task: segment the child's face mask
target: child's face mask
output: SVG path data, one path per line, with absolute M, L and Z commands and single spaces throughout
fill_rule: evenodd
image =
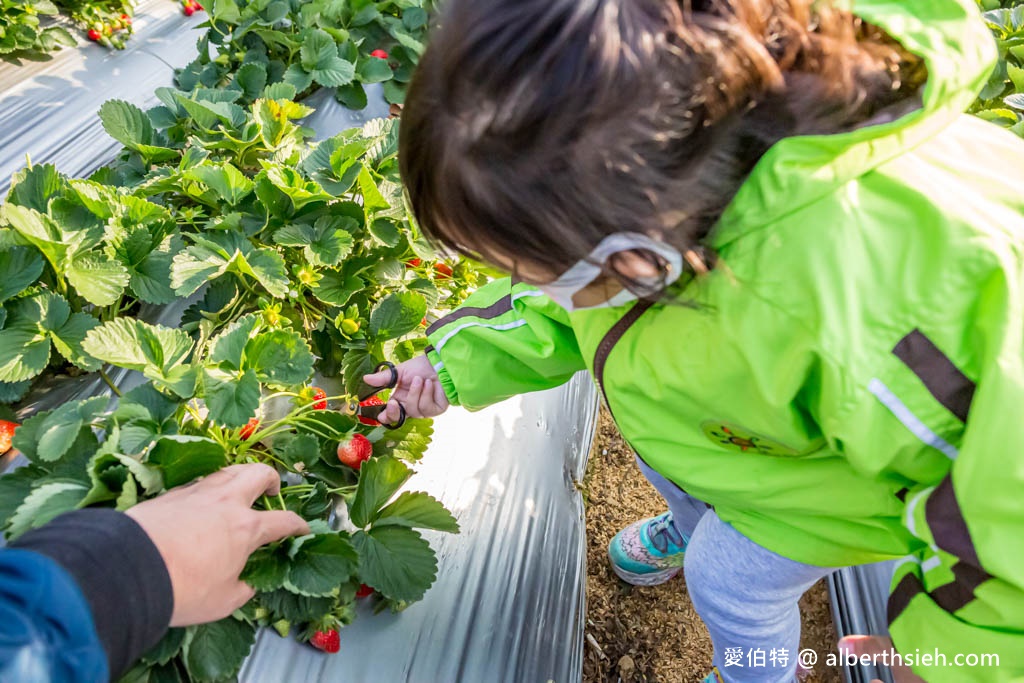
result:
M 639 298 L 637 294 L 619 285 L 617 281 L 610 284 L 609 293 L 603 296 L 598 292 L 597 297 L 587 290 L 603 273 L 603 264 L 616 253 L 635 250 L 646 250 L 659 256 L 666 264 L 663 274 L 646 281 L 640 277 L 639 282 L 641 288 L 649 287 L 651 294 L 676 281 L 681 275 L 683 258 L 677 250 L 669 245 L 652 239 L 640 233 L 626 232 L 611 234 L 601 241 L 587 257 L 577 263 L 555 281 L 537 286 L 541 291 L 568 311 L 590 308 L 599 308 L 619 306 Z

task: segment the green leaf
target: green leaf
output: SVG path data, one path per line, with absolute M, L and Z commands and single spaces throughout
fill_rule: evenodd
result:
M 234 80 L 234 84 L 245 93 L 246 98 L 250 100 L 255 100 L 259 98 L 267 83 L 267 70 L 265 66 L 261 64 L 253 62 L 249 62 L 242 65 L 235 74 Z
M 293 100 L 297 94 L 297 89 L 291 84 L 282 82 L 269 85 L 263 90 L 263 98 L 270 100 Z
M 286 194 L 291 200 L 296 210 L 300 209 L 310 203 L 331 201 L 335 198 L 325 191 L 318 183 L 305 179 L 294 169 L 277 166 L 271 166 L 265 170 L 266 176 L 274 186 Z
M 289 565 L 288 555 L 281 546 L 268 546 L 259 549 L 250 556 L 240 578 L 258 591 L 264 592 L 276 590 L 283 587 L 288 577 Z
M 314 81 L 325 87 L 335 87 L 347 85 L 353 81 L 355 77 L 355 64 L 347 61 L 339 57 L 335 56 L 325 63 L 322 68 L 318 68 L 312 71 L 311 75 Z
M 64 513 L 75 509 L 88 491 L 86 486 L 76 482 L 59 481 L 45 483 L 34 489 L 12 515 L 8 532 L 8 537 L 11 541 L 31 529 L 39 527 Z
M 354 294 L 363 290 L 364 284 L 362 280 L 355 276 L 345 276 L 335 271 L 324 271 L 320 280 L 312 289 L 313 295 L 322 302 L 332 306 L 341 307 L 345 306 Z
M 348 581 L 357 568 L 358 557 L 351 543 L 336 533 L 329 534 L 305 536 L 294 540 L 289 553 L 291 559 L 286 587 L 293 592 L 313 596 L 324 596 L 332 594 L 340 584 Z
M 396 500 L 381 510 L 378 518 L 374 523 L 374 527 L 393 525 L 429 529 L 458 534 L 459 526 L 452 514 L 437 500 L 426 493 L 418 492 L 403 492 Z
M 257 335 L 247 343 L 244 351 L 245 367 L 253 369 L 260 382 L 285 387 L 303 383 L 313 374 L 314 358 L 308 345 L 298 333 L 288 330 L 274 330 Z
M 142 301 L 154 304 L 168 304 L 175 300 L 176 296 L 171 286 L 171 269 L 174 255 L 182 250 L 180 239 L 176 236 L 167 236 L 157 248 L 149 252 L 143 260 L 131 269 L 130 287 L 133 293 Z
M 273 448 L 275 455 L 287 465 L 293 468 L 300 463 L 307 468 L 318 460 L 321 450 L 321 444 L 318 438 L 310 434 L 298 434 L 286 433 L 274 437 Z
M 351 110 L 358 111 L 365 109 L 368 103 L 368 99 L 364 86 L 356 81 L 347 85 L 338 87 L 335 94 L 336 98 L 342 105 Z
M 140 144 L 149 145 L 153 143 L 153 131 L 151 121 L 144 111 L 132 104 L 119 100 L 108 100 L 100 107 L 99 114 L 104 130 L 113 138 L 127 147 L 134 149 Z
M 277 615 L 294 623 L 305 622 L 320 618 L 332 610 L 334 603 L 334 599 L 329 597 L 314 597 L 299 595 L 283 589 L 260 594 L 259 599 L 266 607 Z
M 363 197 L 363 204 L 368 224 L 372 218 L 376 213 L 390 209 L 391 205 L 384 197 L 381 193 L 371 171 L 364 166 L 358 176 L 358 183 L 360 191 Z
M 89 331 L 82 345 L 85 352 L 102 361 L 116 366 L 143 372 L 150 378 L 165 378 L 171 368 L 183 361 L 192 350 L 193 342 L 188 333 L 183 330 L 151 325 L 134 319 L 117 318 Z
M 241 20 L 241 13 L 237 4 L 236 0 L 214 0 L 211 15 L 218 23 L 235 24 Z
M 412 473 L 410 469 L 400 461 L 391 457 L 384 456 L 372 458 L 361 465 L 357 491 L 349 506 L 350 517 L 355 526 L 362 528 L 371 524 L 377 517 L 378 511 L 410 477 Z
M 205 184 L 223 200 L 233 207 L 251 194 L 254 188 L 253 182 L 248 178 L 231 163 L 226 162 L 219 166 L 200 165 L 190 170 L 185 176 Z
M 10 518 L 22 504 L 33 488 L 46 474 L 44 470 L 34 465 L 28 465 L 14 470 L 0 476 L 0 529 L 6 528 Z
M 58 227 L 46 216 L 32 209 L 9 203 L 0 206 L 0 221 L 9 225 L 26 240 L 38 249 L 47 260 L 58 275 L 63 275 L 63 266 L 68 253 L 68 245 L 63 243 L 64 237 Z
M 9 202 L 26 207 L 45 214 L 48 210 L 49 200 L 56 195 L 63 189 L 65 181 L 52 164 L 42 164 L 28 167 L 17 173 L 11 178 L 11 188 L 8 198 Z
M 338 47 L 333 38 L 323 30 L 316 28 L 307 32 L 300 51 L 301 64 L 308 72 L 326 65 L 333 59 L 338 57 Z
M 13 247 L 0 251 L 0 272 L 3 276 L 0 280 L 0 303 L 17 295 L 36 282 L 44 270 L 45 264 L 44 260 L 40 254 L 34 250 L 26 247 Z
M 66 403 L 49 413 L 38 428 L 34 460 L 41 462 L 53 462 L 58 460 L 68 452 L 82 428 L 88 426 L 95 417 L 103 413 L 109 402 L 108 397 L 100 396 L 85 400 Z
M 79 312 L 71 315 L 65 324 L 51 334 L 51 338 L 54 346 L 61 355 L 76 366 L 86 370 L 93 371 L 100 369 L 101 364 L 84 351 L 82 345 L 87 333 L 99 325 L 99 320 L 88 314 Z
M 383 245 L 389 247 L 395 247 L 400 243 L 402 236 L 400 229 L 394 222 L 388 219 L 379 219 L 372 222 L 370 226 L 370 233 Z
M 116 302 L 130 282 L 130 275 L 124 265 L 118 261 L 95 253 L 85 253 L 74 258 L 67 268 L 66 275 L 69 282 L 84 299 L 97 306 L 110 306 Z
M 184 644 L 186 633 L 186 628 L 170 628 L 164 635 L 159 642 L 147 651 L 141 658 L 143 662 L 153 665 L 162 665 L 166 664 L 179 654 Z
M 48 336 L 40 330 L 38 325 L 26 319 L 16 319 L 12 318 L 0 333 L 0 382 L 13 383 L 31 379 L 42 372 L 48 364 L 51 344 Z
M 238 673 L 254 642 L 256 633 L 254 627 L 244 622 L 229 617 L 218 622 L 192 627 L 184 645 L 184 661 L 192 680 L 202 682 L 218 682 L 228 678 L 232 678 Z M 218 5 L 225 0 L 217 0 Z
M 419 325 L 426 312 L 426 302 L 423 296 L 415 292 L 408 291 L 389 295 L 375 307 L 370 316 L 370 334 L 379 341 L 383 341 L 396 338 L 415 330 Z
M 387 60 L 374 57 L 368 57 L 360 62 L 357 70 L 357 74 L 360 81 L 365 84 L 371 84 L 390 80 L 394 75 Z
M 436 578 L 437 568 L 436 556 L 428 543 L 414 530 L 397 526 L 385 526 L 372 529 L 368 532 L 358 531 L 353 536 L 353 541 L 359 556 L 359 578 L 390 599 L 410 602 L 420 600 Z
M 274 235 L 275 242 L 284 246 L 301 247 L 306 258 L 313 266 L 337 266 L 351 253 L 354 243 L 351 232 L 359 228 L 355 220 L 347 216 L 322 216 L 313 225 L 298 223 L 289 225 L 277 231 Z
M 207 437 L 177 435 L 162 437 L 155 442 L 147 457 L 147 462 L 161 470 L 164 478 L 164 483 L 167 488 L 173 488 L 219 470 L 227 464 L 227 455 L 223 447 Z
M 225 364 L 232 369 L 237 370 L 241 369 L 243 364 L 243 356 L 246 345 L 261 322 L 256 314 L 249 314 L 231 323 L 218 335 L 213 340 L 210 347 L 210 360 L 215 363 L 224 365 Z
M 379 442 L 391 456 L 408 461 L 417 461 L 422 457 L 430 443 L 433 434 L 432 419 L 408 419 L 400 429 L 387 431 L 383 439 Z
M 255 370 L 249 369 L 242 372 L 228 372 L 214 368 L 203 369 L 202 380 L 203 396 L 209 409 L 211 418 L 220 425 L 231 428 L 237 428 L 245 425 L 258 411 L 260 400 L 260 386 Z

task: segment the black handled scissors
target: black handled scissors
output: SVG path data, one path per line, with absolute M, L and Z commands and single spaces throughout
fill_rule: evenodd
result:
M 387 389 L 394 389 L 398 383 L 398 374 L 395 364 L 386 361 L 377 365 L 374 371 L 375 374 L 386 368 L 391 374 L 388 383 L 384 386 L 372 386 L 362 381 L 357 394 L 358 401 L 362 402 Z M 387 408 L 387 401 L 384 405 L 358 406 L 354 412 L 359 416 L 380 422 L 379 416 Z M 396 423 L 380 423 L 387 429 L 398 429 L 403 426 L 407 418 L 405 406 L 399 402 L 400 415 Z

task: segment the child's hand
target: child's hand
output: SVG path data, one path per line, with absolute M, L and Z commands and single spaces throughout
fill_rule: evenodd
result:
M 424 418 L 439 416 L 450 406 L 435 370 L 426 355 L 421 355 L 413 359 L 397 365 L 398 383 L 391 395 L 386 408 L 378 418 L 382 423 L 393 423 L 399 419 L 400 413 L 397 403 L 401 401 L 409 418 Z M 387 384 L 391 376 L 390 371 L 386 369 L 380 372 L 364 376 L 364 381 L 371 386 L 381 387 Z

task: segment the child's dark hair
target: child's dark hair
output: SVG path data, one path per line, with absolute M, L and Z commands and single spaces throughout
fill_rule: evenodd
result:
M 806 0 L 447 0 L 408 94 L 401 122 L 401 166 L 413 210 L 426 235 L 449 248 L 483 260 L 525 263 L 557 275 L 585 256 L 606 234 L 625 231 L 644 232 L 687 250 L 706 236 L 759 158 L 778 140 L 791 135 L 836 132 L 857 125 L 919 85 L 921 68 L 879 31 L 862 25 L 849 14 Z

